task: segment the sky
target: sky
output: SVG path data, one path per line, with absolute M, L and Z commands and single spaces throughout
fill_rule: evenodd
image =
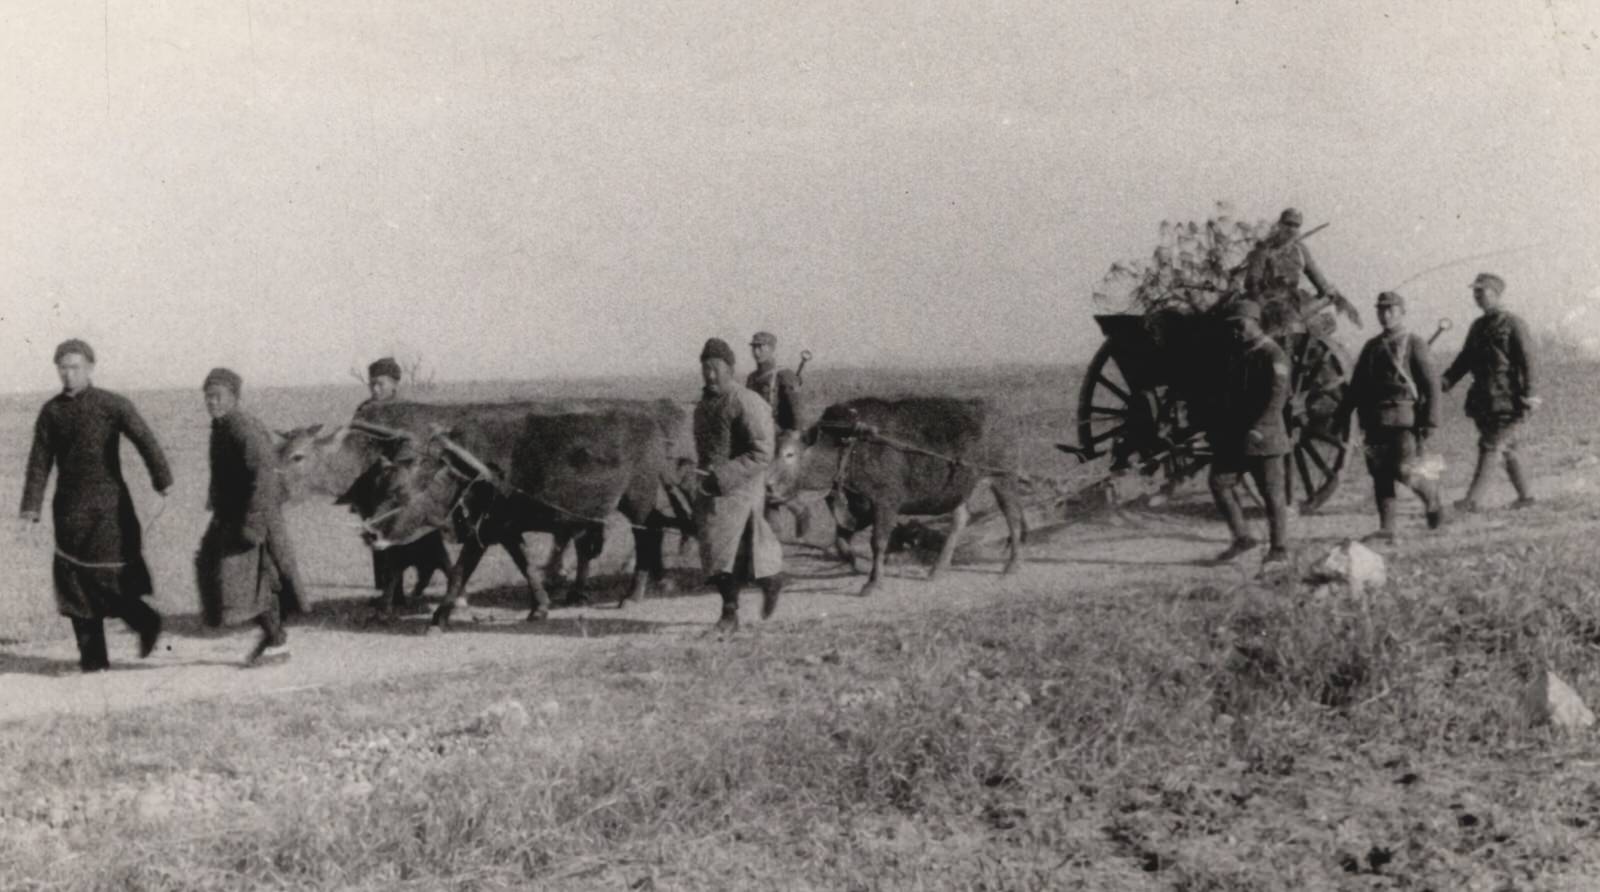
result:
M 1458 337 L 1474 314 L 1467 283 L 1482 268 L 1508 280 L 1507 303 L 1534 324 L 1600 348 L 1600 8 L 1585 0 L 1412 2 L 879 0 L 547 2 L 516 0 L 0 0 L 0 391 L 51 390 L 53 345 L 84 336 L 99 353 L 98 383 L 124 389 L 198 385 L 209 367 L 226 364 L 258 384 L 332 384 L 387 351 L 419 355 L 440 380 L 675 373 L 693 383 L 702 341 L 720 335 L 741 350 L 755 329 L 776 331 L 784 363 L 811 349 L 810 375 L 832 366 L 1084 362 L 1100 342 L 1091 295 L 1111 263 L 1149 254 L 1161 220 L 1204 220 L 1223 199 L 1245 218 L 1271 218 L 1288 205 L 1327 227 L 1307 243 L 1332 281 L 1358 305 L 1434 266 L 1452 264 L 1404 285 L 1415 329 L 1452 316 Z

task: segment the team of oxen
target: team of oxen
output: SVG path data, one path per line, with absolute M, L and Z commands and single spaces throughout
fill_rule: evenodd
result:
M 643 597 L 666 580 L 663 543 L 669 529 L 693 537 L 694 446 L 688 410 L 675 401 L 607 398 L 454 404 L 391 402 L 365 406 L 350 423 L 325 431 L 321 425 L 287 432 L 278 450 L 291 499 L 332 498 L 360 514 L 363 536 L 385 569 L 382 601 L 390 613 L 402 594 L 404 568 L 417 567 L 416 599 L 436 569 L 447 573 L 447 592 L 433 615 L 430 631 L 447 628 L 453 610 L 465 604 L 466 585 L 482 557 L 493 545 L 504 549 L 527 581 L 531 597 L 529 620 L 545 619 L 551 606 L 546 582 L 558 576 L 567 546 L 574 548 L 577 568 L 566 602 L 586 603 L 590 564 L 601 553 L 607 520 L 615 511 L 631 525 L 635 553 L 633 577 L 618 606 Z M 832 405 L 805 431 L 780 433 L 767 476 L 773 500 L 790 500 L 805 492 L 826 491 L 840 557 L 855 564 L 849 542 L 856 531 L 871 528 L 872 566 L 861 595 L 879 586 L 895 522 L 900 515 L 954 515 L 932 574 L 948 568 L 978 485 L 988 480 L 1009 528 L 1009 573 L 1019 565 L 1023 525 L 1013 445 L 984 400 L 912 396 L 900 399 L 860 398 Z M 442 533 L 454 538 L 462 548 L 450 566 L 434 566 L 444 549 L 412 547 Z M 544 568 L 534 567 L 526 534 L 538 532 L 554 537 Z

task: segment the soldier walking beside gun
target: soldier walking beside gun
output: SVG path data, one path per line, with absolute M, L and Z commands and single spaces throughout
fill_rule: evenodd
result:
M 1346 430 L 1352 413 L 1356 414 L 1364 436 L 1366 463 L 1373 480 L 1380 529 L 1363 538 L 1364 543 L 1395 542 L 1396 482 L 1406 485 L 1424 499 L 1428 526 L 1435 529 L 1445 521 L 1438 482 L 1417 468 L 1426 440 L 1439 423 L 1439 383 L 1430 358 L 1428 342 L 1405 329 L 1405 304 L 1402 296 L 1392 291 L 1379 294 L 1375 305 L 1382 331 L 1363 346 L 1335 419 Z
M 1290 363 L 1280 347 L 1262 332 L 1260 307 L 1250 300 L 1236 300 L 1228 306 L 1225 317 L 1236 345 L 1228 357 L 1221 386 L 1221 402 L 1208 434 L 1214 453 L 1208 481 L 1217 506 L 1232 535 L 1232 544 L 1215 559 L 1219 563 L 1233 560 L 1260 544 L 1250 534 L 1235 487 L 1246 472 L 1253 478 L 1261 494 L 1268 518 L 1270 547 L 1263 565 L 1287 561 L 1287 516 L 1285 508 L 1285 457 L 1291 449 L 1283 415 L 1289 382 Z
M 1512 507 L 1521 509 L 1534 503 L 1517 451 L 1517 433 L 1523 419 L 1542 402 L 1535 394 L 1535 381 L 1531 342 L 1524 321 L 1501 306 L 1506 282 L 1492 273 L 1480 273 L 1471 284 L 1473 297 L 1484 313 L 1472 323 L 1461 351 L 1443 375 L 1443 390 L 1447 392 L 1463 377 L 1470 374 L 1473 378 L 1465 404 L 1466 414 L 1473 419 L 1479 431 L 1479 454 L 1467 495 L 1455 504 L 1456 510 L 1471 513 L 1479 509 L 1494 457 L 1501 456 L 1517 497 Z
M 80 669 L 87 673 L 110 669 L 103 619 L 118 617 L 138 634 L 141 659 L 153 651 L 162 626 L 161 616 L 142 599 L 153 593 L 151 574 L 142 554 L 142 529 L 121 470 L 119 443 L 124 436 L 134 444 L 144 462 L 155 491 L 165 500 L 174 480 L 158 440 L 129 400 L 119 395 L 92 387 L 95 353 L 88 343 L 74 338 L 61 343 L 53 354 L 63 391 L 42 406 L 35 425 L 20 511 L 25 531 L 39 522 L 45 487 L 53 465 L 58 473 L 52 508 L 56 546 L 52 573 L 58 613 L 71 619 L 78 648 Z

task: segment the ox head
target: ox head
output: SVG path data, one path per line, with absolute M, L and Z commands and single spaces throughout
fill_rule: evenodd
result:
M 495 485 L 499 475 L 470 452 L 442 433 L 434 435 L 423 448 L 400 450 L 394 458 L 383 457 L 363 481 L 364 499 L 370 500 L 370 516 L 363 524 L 363 536 L 372 548 L 379 550 L 407 544 L 436 530 L 469 527 L 489 509 L 497 493 Z

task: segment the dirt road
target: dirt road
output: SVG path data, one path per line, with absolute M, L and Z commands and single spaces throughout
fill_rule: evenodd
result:
M 113 671 L 80 676 L 71 639 L 0 645 L 0 721 L 64 713 L 89 714 L 195 699 L 282 695 L 309 688 L 345 685 L 411 674 L 459 671 L 480 663 L 552 663 L 626 639 L 633 646 L 666 646 L 699 641 L 718 612 L 716 595 L 698 590 L 653 598 L 621 612 L 609 603 L 623 580 L 614 578 L 600 607 L 558 609 L 546 624 L 525 624 L 526 589 L 501 577 L 501 583 L 474 587 L 473 619 L 458 621 L 452 634 L 425 637 L 426 613 L 406 616 L 392 624 L 373 624 L 360 595 L 346 592 L 317 604 L 311 616 L 291 630 L 293 658 L 285 664 L 244 671 L 239 662 L 254 638 L 253 630 L 206 634 L 191 617 L 178 617 L 150 660 L 137 661 L 132 636 L 112 628 Z M 788 552 L 792 581 L 777 617 L 765 625 L 756 618 L 756 593 L 746 592 L 745 634 L 836 616 L 886 616 L 938 606 L 977 609 L 1012 592 L 1052 593 L 1069 610 L 1076 594 L 1155 583 L 1179 587 L 1236 583 L 1257 569 L 1260 551 L 1231 566 L 1211 567 L 1208 560 L 1227 543 L 1202 488 L 1159 508 L 1105 511 L 1031 534 L 1023 571 L 1007 579 L 998 575 L 1000 563 L 958 564 L 948 575 L 930 584 L 921 563 L 908 560 L 891 566 L 891 577 L 881 593 L 865 600 L 854 595 L 864 579 L 813 547 L 791 547 Z M 1463 519 L 1438 534 L 1425 532 L 1415 503 L 1403 520 L 1411 536 L 1388 553 L 1402 558 L 1407 551 L 1484 538 L 1515 524 L 1560 524 L 1560 512 L 1578 509 L 1559 497 L 1531 512 L 1498 511 Z M 1342 539 L 1371 529 L 1362 480 L 1347 485 L 1326 513 L 1294 522 L 1298 559 L 1305 563 Z M 1546 493 L 1582 493 L 1596 486 L 1592 468 L 1540 482 Z M 1504 503 L 1510 493 L 1494 492 L 1491 504 Z

